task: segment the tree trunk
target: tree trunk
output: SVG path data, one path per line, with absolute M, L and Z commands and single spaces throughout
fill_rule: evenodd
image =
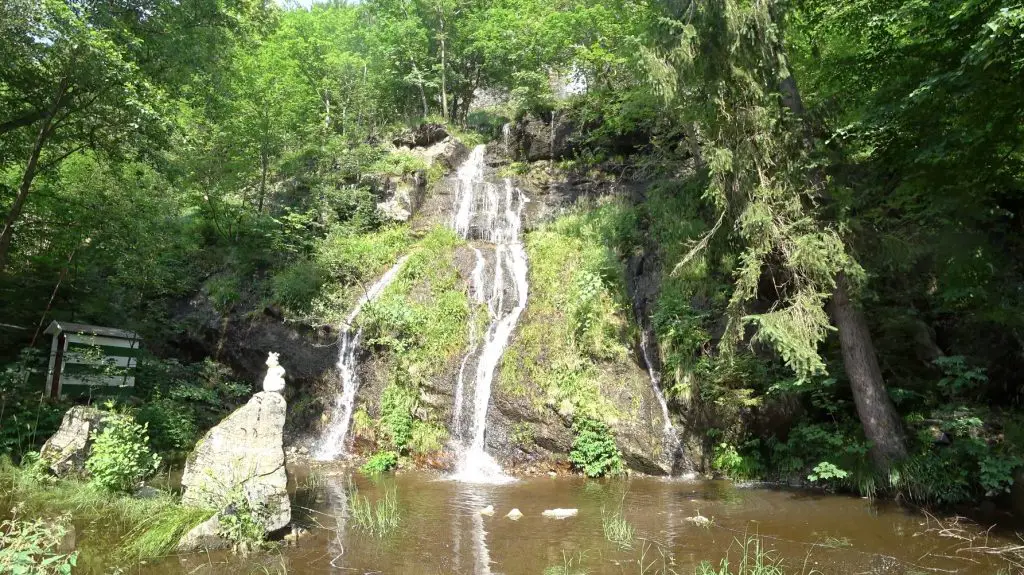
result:
M 899 418 L 887 392 L 864 315 L 850 299 L 845 274 L 841 273 L 837 276 L 837 283 L 830 307 L 833 320 L 838 330 L 845 370 L 851 385 L 855 404 L 865 435 L 872 444 L 870 452 L 873 461 L 880 470 L 887 470 L 893 462 L 906 457 L 905 439 Z
M 31 151 L 19 188 L 18 194 L 5 220 L 3 230 L 0 234 L 0 274 L 6 269 L 15 224 L 20 217 L 38 169 L 39 158 L 49 136 L 51 125 L 55 111 L 60 107 L 66 88 L 66 82 L 62 82 L 61 87 L 54 104 L 48 114 L 44 117 Z
M 268 166 L 269 162 L 268 153 L 265 151 L 261 151 L 261 174 L 260 191 L 258 201 L 258 213 L 262 215 L 264 204 L 268 172 Z
M 446 120 L 450 120 L 448 112 L 447 90 L 446 81 L 446 54 L 445 31 L 445 23 L 443 15 L 443 10 L 439 8 L 440 31 L 441 65 L 441 88 L 442 110 L 442 115 Z
M 848 281 L 844 272 L 839 272 L 836 277 L 836 286 L 830 306 L 833 323 L 838 330 L 844 366 L 865 435 L 872 444 L 870 451 L 872 460 L 878 469 L 887 471 L 893 462 L 906 457 L 905 441 L 899 417 L 888 395 L 866 320 L 863 314 L 850 299 Z M 800 118 L 804 118 L 805 110 L 795 77 L 790 72 L 781 82 L 779 87 L 783 105 Z M 825 193 L 825 178 L 820 169 L 813 169 L 809 175 L 809 183 L 815 195 Z M 805 125 L 802 136 L 808 149 L 813 145 L 811 129 Z

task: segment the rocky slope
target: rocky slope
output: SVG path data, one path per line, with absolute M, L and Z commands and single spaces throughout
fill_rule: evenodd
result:
M 569 280 L 582 271 L 556 260 L 544 262 L 546 272 L 532 265 L 530 273 L 531 298 L 495 380 L 487 429 L 487 449 L 507 466 L 538 471 L 569 467 L 565 459 L 572 445 L 571 414 L 550 383 L 553 374 L 562 367 L 544 353 L 544 335 L 565 334 L 567 316 L 552 311 L 558 286 L 542 275 L 554 269 Z M 337 329 L 287 321 L 276 308 L 219 313 L 206 293 L 200 293 L 180 309 L 179 318 L 188 326 L 175 343 L 179 349 L 196 355 L 209 354 L 232 366 L 245 379 L 258 381 L 267 351 L 278 351 L 289 376 L 289 435 L 294 443 L 308 446 L 317 435 L 336 387 Z M 512 177 L 530 199 L 522 224 L 530 258 L 548 258 L 538 251 L 535 233 L 579 203 L 635 194 L 639 186 L 622 185 L 600 175 L 561 172 L 552 161 L 570 153 L 572 126 L 528 121 L 513 127 L 508 140 L 488 146 L 487 159 L 491 178 Z M 626 464 L 636 471 L 658 474 L 672 472 L 674 461 L 663 440 L 661 414 L 638 346 L 639 339 L 630 310 L 622 308 L 608 316 L 616 331 L 615 353 L 587 360 L 588 384 L 599 396 L 599 416 L 610 423 Z M 451 225 L 456 188 L 451 178 L 424 184 L 419 174 L 409 181 L 385 181 L 376 186 L 383 206 L 404 217 L 415 234 L 423 238 Z M 417 358 L 419 396 L 415 416 L 422 421 L 443 427 L 451 421 L 460 354 L 468 338 L 468 323 L 462 323 L 443 351 L 428 359 Z M 434 271 L 406 279 L 402 295 L 425 314 L 440 313 L 440 301 L 451 290 L 467 293 L 474 262 L 472 250 L 463 242 L 454 242 L 433 265 Z M 380 400 L 399 359 L 392 351 L 370 343 L 361 350 L 360 387 L 356 405 L 372 418 L 380 415 Z M 414 154 L 451 171 L 465 156 L 468 148 L 431 130 L 398 142 Z M 514 174 L 508 169 L 510 157 L 531 162 Z M 363 433 L 356 450 L 368 451 L 374 438 Z M 438 292 L 438 278 L 443 278 L 445 292 Z M 635 266 L 626 266 L 622 272 L 636 272 Z

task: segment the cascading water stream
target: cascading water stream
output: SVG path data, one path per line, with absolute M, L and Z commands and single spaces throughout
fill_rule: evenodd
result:
M 500 186 L 484 179 L 484 146 L 477 146 L 457 173 L 458 188 L 453 225 L 460 237 L 485 244 L 474 248 L 476 263 L 471 279 L 472 296 L 478 303 L 486 303 L 490 323 L 483 335 L 477 334 L 475 322 L 470 325 L 471 344 L 461 366 L 455 392 L 453 435 L 461 444 L 461 456 L 454 478 L 471 482 L 498 482 L 509 481 L 497 463 L 485 450 L 486 421 L 494 374 L 527 302 L 528 290 L 526 253 L 520 238 L 523 207 L 530 200 L 507 178 Z M 465 395 L 467 383 L 472 385 L 472 418 L 464 434 Z
M 674 427 L 671 421 L 666 399 L 660 387 L 660 378 L 654 367 L 648 351 L 649 339 L 646 330 L 641 329 L 641 343 L 640 347 L 647 369 L 652 386 L 654 394 L 659 404 L 662 413 L 663 423 L 663 434 L 667 446 L 674 447 L 677 442 L 677 438 Z
M 336 395 L 332 419 L 314 452 L 314 457 L 321 461 L 333 460 L 346 453 L 345 441 L 353 411 L 356 394 L 358 389 L 357 352 L 362 333 L 362 329 L 352 330 L 353 323 L 365 305 L 378 297 L 397 276 L 408 257 L 404 256 L 361 296 L 345 321 L 339 340 L 339 353 L 337 365 L 341 387 L 340 392 Z

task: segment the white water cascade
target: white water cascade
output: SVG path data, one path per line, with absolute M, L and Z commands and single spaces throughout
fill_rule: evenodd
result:
M 474 249 L 476 263 L 471 279 L 471 296 L 477 303 L 485 304 L 490 323 L 483 334 L 478 334 L 474 321 L 470 323 L 470 346 L 462 362 L 456 385 L 452 431 L 461 448 L 460 460 L 454 478 L 462 481 L 482 483 L 497 483 L 510 481 L 497 463 L 485 450 L 486 419 L 495 371 L 527 302 L 528 290 L 526 253 L 520 237 L 523 210 L 528 198 L 507 178 L 499 184 L 485 180 L 484 146 L 477 146 L 457 172 L 458 190 L 456 196 L 453 225 L 460 237 L 479 243 Z M 467 386 L 472 389 L 472 404 L 466 397 Z M 471 409 L 472 416 L 467 425 L 462 421 Z
M 663 433 L 665 444 L 670 447 L 674 447 L 678 441 L 674 427 L 671 421 L 666 399 L 661 389 L 660 382 L 660 377 L 653 366 L 653 364 L 648 352 L 649 338 L 646 330 L 641 329 L 641 343 L 640 347 L 647 369 L 652 386 L 654 394 L 660 406 L 663 420 Z
M 337 365 L 341 387 L 335 399 L 332 419 L 314 452 L 314 458 L 323 461 L 333 460 L 346 453 L 345 442 L 353 411 L 356 394 L 358 389 L 357 352 L 362 333 L 362 329 L 352 330 L 352 326 L 356 318 L 367 303 L 377 298 L 397 276 L 408 257 L 403 257 L 362 295 L 346 319 L 339 338 L 339 353 Z

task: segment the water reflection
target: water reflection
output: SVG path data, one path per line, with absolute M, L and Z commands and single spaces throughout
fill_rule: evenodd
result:
M 453 511 L 451 515 L 454 561 L 455 573 L 472 573 L 480 575 L 490 575 L 492 562 L 487 544 L 487 533 L 485 529 L 485 516 L 479 512 L 489 505 L 495 505 L 489 492 L 479 485 L 459 483 L 450 500 L 450 504 Z M 472 569 L 466 569 L 462 552 L 463 541 L 467 539 L 472 553 Z
M 892 505 L 873 505 L 863 499 L 758 488 L 736 488 L 724 482 L 688 482 L 640 478 L 593 482 L 577 478 L 535 478 L 500 486 L 459 483 L 420 473 L 401 473 L 392 480 L 375 482 L 358 475 L 329 475 L 298 497 L 296 509 L 310 508 L 307 522 L 313 531 L 295 546 L 247 557 L 232 556 L 229 552 L 194 557 L 180 564 L 176 559 L 145 566 L 136 572 L 162 574 L 260 572 L 285 573 L 277 566 L 287 564 L 288 575 L 309 575 L 326 573 L 501 574 L 538 574 L 572 560 L 574 569 L 594 575 L 632 573 L 643 553 L 658 564 L 646 573 L 657 573 L 666 564 L 679 573 L 691 573 L 701 559 L 717 563 L 729 549 L 735 554 L 740 547 L 734 542 L 756 533 L 780 557 L 798 568 L 808 555 L 811 567 L 822 574 L 868 573 L 896 565 L 897 572 L 955 570 L 962 575 L 991 575 L 1000 567 L 980 557 L 958 559 L 949 539 L 927 532 L 923 517 Z M 389 489 L 397 489 L 401 514 L 399 529 L 381 538 L 364 533 L 351 520 L 353 486 L 374 503 Z M 623 548 L 605 539 L 602 526 L 602 508 L 613 510 L 620 505 L 636 533 L 632 548 Z M 579 509 L 578 516 L 563 521 L 543 518 L 542 511 L 558 507 Z M 715 522 L 703 528 L 686 519 L 699 513 Z M 522 510 L 523 518 L 516 522 L 504 517 L 513 506 Z M 479 510 L 493 504 L 494 516 L 482 516 Z
M 345 552 L 345 536 L 349 513 L 348 491 L 350 482 L 348 476 L 336 475 L 328 478 L 325 484 L 326 505 L 332 515 L 334 532 L 328 543 L 328 551 L 331 558 L 329 565 L 333 568 L 332 572 L 342 572 L 343 560 Z

